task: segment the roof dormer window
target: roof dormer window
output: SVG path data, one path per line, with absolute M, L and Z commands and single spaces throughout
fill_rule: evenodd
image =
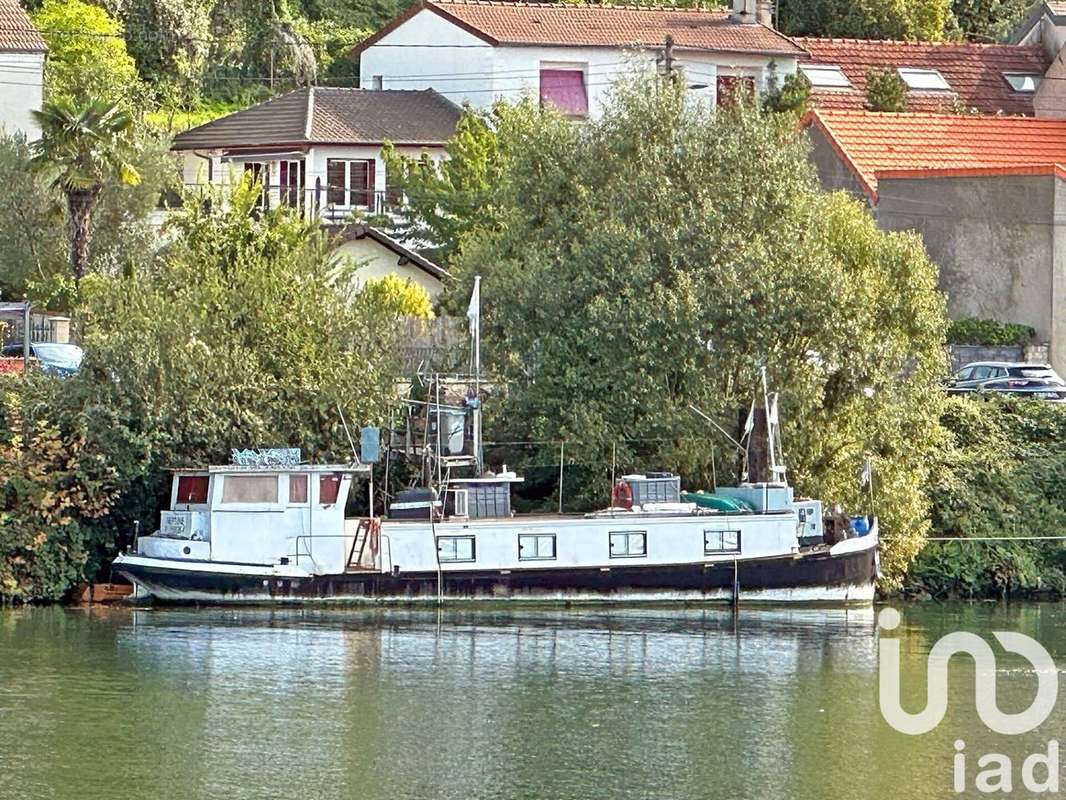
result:
M 1023 93 L 1034 93 L 1039 87 L 1042 77 L 1038 74 L 1016 73 L 1003 73 L 1003 77 L 1008 83 L 1013 91 Z
M 809 80 L 813 88 L 850 88 L 851 84 L 839 66 L 835 65 L 809 64 L 800 64 L 799 69 Z
M 923 91 L 950 91 L 951 87 L 938 70 L 899 67 L 897 72 L 909 89 Z

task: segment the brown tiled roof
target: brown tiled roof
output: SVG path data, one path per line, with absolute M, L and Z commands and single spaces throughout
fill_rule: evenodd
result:
M 45 52 L 47 48 L 43 38 L 17 0 L 0 0 L 0 51 L 17 52 Z
M 934 112 L 950 108 L 955 98 L 963 105 L 988 114 L 996 113 L 1033 115 L 1032 94 L 1014 92 L 1002 74 L 1013 72 L 1043 75 L 1050 63 L 1041 45 L 905 42 L 899 41 L 797 38 L 798 42 L 810 55 L 800 58 L 801 63 L 813 63 L 839 66 L 854 88 L 848 89 L 817 89 L 812 92 L 814 106 L 828 109 L 862 109 L 865 105 L 866 72 L 871 68 L 893 70 L 900 67 L 938 70 L 954 91 L 907 91 L 907 111 Z
M 387 140 L 399 144 L 441 144 L 452 136 L 460 115 L 460 109 L 435 91 L 373 90 L 327 87 L 310 87 L 296 90 L 182 133 L 175 137 L 173 149 L 180 150 L 330 143 L 355 143 L 376 144 Z
M 870 196 L 876 199 L 878 177 L 932 174 L 1022 173 L 1061 168 L 1066 162 L 1066 120 L 977 115 L 893 113 L 817 109 L 809 113 L 800 124 L 819 128 Z
M 419 0 L 408 11 L 354 49 L 353 55 L 359 54 L 423 9 L 436 13 L 489 43 L 521 46 L 540 45 L 595 47 L 662 47 L 667 35 L 672 35 L 678 49 L 799 56 L 802 51 L 791 39 L 762 24 L 733 22 L 728 11 L 607 5 L 581 5 L 511 2 L 489 2 L 485 0 Z

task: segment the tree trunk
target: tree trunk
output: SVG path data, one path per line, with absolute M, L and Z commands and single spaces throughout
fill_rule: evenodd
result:
M 91 218 L 99 199 L 101 187 L 67 190 L 69 238 L 70 244 L 70 263 L 75 281 L 79 283 L 87 270 L 90 258 L 91 231 Z

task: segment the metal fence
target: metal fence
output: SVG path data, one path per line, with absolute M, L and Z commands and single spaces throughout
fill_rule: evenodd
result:
M 323 184 L 312 187 L 270 184 L 262 186 L 262 193 L 258 208 L 269 209 L 285 206 L 301 211 L 304 217 L 310 219 L 317 218 L 328 224 L 342 224 L 354 216 L 395 216 L 402 208 L 402 195 L 395 191 L 386 190 L 378 191 L 351 189 Z M 202 202 L 210 202 L 218 196 L 219 191 L 225 192 L 230 187 L 218 184 L 188 183 L 186 187 L 186 203 L 190 196 Z M 180 200 L 176 202 L 172 200 L 167 203 L 172 207 L 182 205 Z

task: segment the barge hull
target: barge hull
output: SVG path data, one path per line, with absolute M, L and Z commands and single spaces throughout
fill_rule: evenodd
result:
M 496 570 L 444 571 L 439 594 L 448 600 L 580 603 L 593 602 L 729 602 L 736 592 L 742 602 L 872 603 L 878 570 L 877 548 L 872 547 L 834 555 L 825 552 L 744 561 L 655 566 L 629 566 L 605 568 L 546 568 L 507 572 Z M 132 559 L 114 566 L 121 573 L 161 602 L 225 604 L 233 603 L 260 604 L 311 602 L 337 602 L 383 604 L 434 604 L 438 598 L 437 573 L 355 573 L 300 577 L 249 574 L 247 569 L 227 573 L 222 563 L 214 571 L 186 570 L 177 562 L 144 563 L 155 559 Z

